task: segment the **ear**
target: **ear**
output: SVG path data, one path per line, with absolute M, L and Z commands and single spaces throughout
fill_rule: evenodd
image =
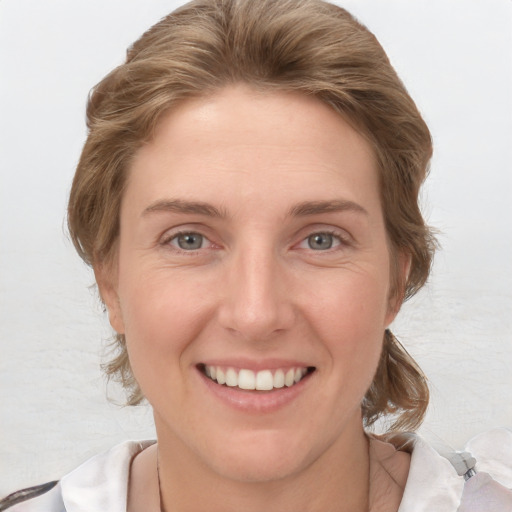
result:
M 113 329 L 119 334 L 124 334 L 124 325 L 120 301 L 118 294 L 118 289 L 117 266 L 114 264 L 111 265 L 103 263 L 94 266 L 94 272 L 100 295 L 101 300 L 105 304 L 108 314 L 110 323 Z
M 412 259 L 410 253 L 404 251 L 400 251 L 397 256 L 396 261 L 393 262 L 393 273 L 392 278 L 394 283 L 392 296 L 391 294 L 389 298 L 389 306 L 385 322 L 387 327 L 394 320 L 400 309 L 404 299 L 406 288 L 411 267 L 411 263 Z

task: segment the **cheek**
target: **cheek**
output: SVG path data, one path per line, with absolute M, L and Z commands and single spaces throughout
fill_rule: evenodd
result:
M 370 273 L 346 271 L 328 278 L 328 286 L 318 290 L 311 295 L 311 300 L 307 308 L 311 311 L 317 325 L 323 325 L 330 330 L 330 337 L 338 335 L 363 339 L 378 331 L 382 331 L 385 327 L 389 309 L 388 292 L 388 280 L 379 275 L 375 276 Z
M 197 283 L 185 282 L 179 276 L 169 279 L 166 271 L 160 272 L 141 272 L 138 276 L 133 273 L 125 274 L 120 293 L 121 306 L 124 320 L 127 348 L 132 368 L 137 380 L 143 389 L 149 385 L 160 385 L 166 380 L 171 380 L 180 373 L 176 371 L 187 365 L 186 353 L 190 341 L 197 337 L 203 326 L 206 317 L 204 299 L 197 290 Z M 175 371 L 168 371 L 173 367 Z
M 337 280 L 332 280 L 328 292 L 316 295 L 305 310 L 309 311 L 310 324 L 314 326 L 318 337 L 322 339 L 331 359 L 333 367 L 337 368 L 339 377 L 345 381 L 360 385 L 362 381 L 370 383 L 379 360 L 388 310 L 388 288 L 386 279 L 360 274 L 353 274 Z

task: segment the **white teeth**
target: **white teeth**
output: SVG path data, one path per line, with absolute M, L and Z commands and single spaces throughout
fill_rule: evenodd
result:
M 226 373 L 226 384 L 227 386 L 232 387 L 238 386 L 238 378 L 237 374 L 235 370 L 231 368 L 229 368 Z
M 307 373 L 307 369 L 303 367 L 297 368 L 291 368 L 286 371 L 282 369 L 275 370 L 273 374 L 271 370 L 262 370 L 257 372 L 247 369 L 241 369 L 237 371 L 233 368 L 224 369 L 216 366 L 204 366 L 204 372 L 209 378 L 221 384 L 225 384 L 230 387 L 238 387 L 245 390 L 254 390 L 267 391 L 282 388 L 285 386 L 290 387 L 299 382 Z
M 270 370 L 259 371 L 256 375 L 256 390 L 272 390 L 274 386 L 273 385 L 273 378 L 272 374 Z
M 295 373 L 294 369 L 289 369 L 291 370 L 288 370 L 285 376 L 285 385 L 288 387 L 292 386 L 294 383 L 294 377 Z
M 279 369 L 275 372 L 274 377 L 274 387 L 276 388 L 280 388 L 284 387 L 285 382 L 285 378 L 283 370 Z
M 252 390 L 256 389 L 256 377 L 253 371 L 244 369 L 241 369 L 238 375 L 238 385 L 241 389 Z
M 216 375 L 216 379 L 219 384 L 223 384 L 226 382 L 226 378 L 224 373 L 222 369 L 218 368 L 217 367 Z

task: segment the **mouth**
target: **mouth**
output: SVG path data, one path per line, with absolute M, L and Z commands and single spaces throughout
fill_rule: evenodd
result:
M 220 385 L 232 388 L 236 388 L 246 391 L 272 391 L 284 388 L 291 388 L 313 373 L 317 369 L 311 366 L 307 367 L 294 367 L 271 369 L 264 369 L 257 371 L 248 369 L 199 364 L 198 368 L 200 372 L 212 381 Z

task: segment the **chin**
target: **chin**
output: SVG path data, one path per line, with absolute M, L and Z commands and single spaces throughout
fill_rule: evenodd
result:
M 298 439 L 291 439 L 288 432 L 265 431 L 267 432 L 253 432 L 238 436 L 231 435 L 228 446 L 219 451 L 215 449 L 208 461 L 216 473 L 230 479 L 242 482 L 253 483 L 275 481 L 283 479 L 297 473 L 309 466 L 314 458 L 310 451 L 305 451 L 306 444 Z

